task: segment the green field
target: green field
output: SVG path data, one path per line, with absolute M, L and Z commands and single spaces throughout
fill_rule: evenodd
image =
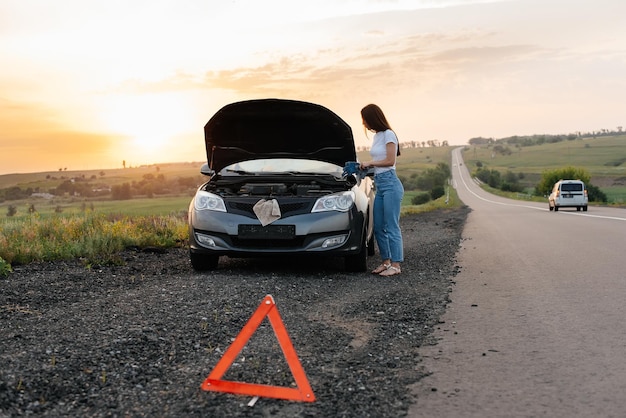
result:
M 610 203 L 623 204 L 626 200 L 626 135 L 568 140 L 556 143 L 522 147 L 509 146 L 511 155 L 494 154 L 492 146 L 466 146 L 463 156 L 465 162 L 470 171 L 475 170 L 479 161 L 485 167 L 503 172 L 510 171 L 517 174 L 523 173 L 524 177 L 521 183 L 532 190 L 544 171 L 570 166 L 584 168 L 591 174 L 591 183 L 599 188 L 607 195 Z
M 626 135 L 621 136 L 580 139 L 518 148 L 509 146 L 512 152 L 510 155 L 493 154 L 492 147 L 484 146 L 467 146 L 463 156 L 469 167 L 474 161 L 480 161 L 490 167 L 502 170 L 510 169 L 515 172 L 540 173 L 544 170 L 556 167 L 571 166 L 584 167 L 595 176 L 626 176 Z
M 32 204 L 38 215 L 42 217 L 61 215 L 71 215 L 94 211 L 99 213 L 112 214 L 123 214 L 131 216 L 140 215 L 153 215 L 160 216 L 186 213 L 192 196 L 166 196 L 151 198 L 138 198 L 126 200 L 82 200 L 75 198 L 70 199 L 64 198 L 54 198 L 50 200 L 42 199 L 30 199 L 0 203 L 0 227 L 3 218 L 7 218 L 6 213 L 10 204 L 17 208 L 17 213 L 11 218 L 16 219 L 29 218 L 29 209 Z
M 140 196 L 125 200 L 113 200 L 109 197 L 96 197 L 86 198 L 79 196 L 55 196 L 51 198 L 37 197 L 0 202 L 0 218 L 7 213 L 10 204 L 17 209 L 16 218 L 29 216 L 29 208 L 33 205 L 37 213 L 42 216 L 53 214 L 75 214 L 93 210 L 102 213 L 122 213 L 130 215 L 165 215 L 186 212 L 197 186 L 207 179 L 199 173 L 202 163 L 173 163 L 122 169 L 48 172 L 4 175 L 0 176 L 0 189 L 14 187 L 29 188 L 36 192 L 45 193 L 72 178 L 88 179 L 91 183 L 115 186 L 124 183 L 140 183 L 147 175 L 164 177 L 174 183 L 180 178 L 193 178 L 194 185 L 162 195 Z

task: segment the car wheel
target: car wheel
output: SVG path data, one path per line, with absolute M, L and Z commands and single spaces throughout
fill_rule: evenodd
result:
M 554 206 L 554 210 L 555 212 L 558 211 L 558 207 L 556 206 Z
M 585 213 L 588 209 L 588 207 L 587 206 L 583 206 L 583 211 L 585 211 Z
M 576 211 L 581 211 L 581 207 L 580 206 L 576 208 L 578 210 Z
M 344 261 L 345 263 L 345 270 L 349 272 L 362 272 L 367 270 L 367 254 L 366 237 L 364 233 L 363 236 L 361 246 L 359 253 L 345 257 Z
M 190 252 L 190 258 L 193 269 L 197 271 L 202 271 L 213 270 L 217 268 L 219 259 L 219 256 L 211 255 L 198 254 Z

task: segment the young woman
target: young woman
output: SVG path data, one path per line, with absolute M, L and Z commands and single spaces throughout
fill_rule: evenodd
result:
M 370 151 L 372 160 L 360 163 L 363 169 L 374 167 L 374 181 L 376 188 L 376 195 L 374 203 L 374 233 L 382 260 L 382 263 L 371 273 L 383 276 L 391 276 L 402 273 L 400 264 L 403 260 L 403 242 L 399 224 L 401 203 L 404 192 L 403 186 L 396 174 L 395 165 L 397 156 L 400 155 L 398 139 L 379 106 L 370 103 L 360 111 L 365 129 L 374 132 L 373 142 Z

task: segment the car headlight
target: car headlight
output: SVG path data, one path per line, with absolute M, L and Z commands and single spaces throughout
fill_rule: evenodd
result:
M 338 193 L 325 196 L 318 199 L 315 203 L 311 212 L 337 211 L 344 212 L 348 211 L 353 205 L 355 200 L 355 196 L 354 192 L 350 191 L 345 191 L 347 192 Z
M 194 208 L 197 210 L 210 210 L 215 211 L 226 212 L 226 208 L 224 202 L 222 198 L 214 194 L 204 191 L 197 191 L 194 201 Z

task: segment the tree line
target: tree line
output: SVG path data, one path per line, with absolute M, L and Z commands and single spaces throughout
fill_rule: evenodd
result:
M 449 142 L 446 140 L 442 141 L 434 139 L 436 140 L 418 141 L 408 141 L 400 142 L 399 145 L 400 149 L 420 148 L 433 147 L 442 147 L 449 146 Z M 358 152 L 369 151 L 370 147 L 368 146 L 358 146 L 357 149 Z
M 504 145 L 508 145 L 516 147 L 523 147 L 562 142 L 567 140 L 570 141 L 585 138 L 594 138 L 606 136 L 617 136 L 626 134 L 622 126 L 618 126 L 615 130 L 605 129 L 584 133 L 579 131 L 574 133 L 553 135 L 547 134 L 537 134 L 525 136 L 520 136 L 516 135 L 497 139 L 481 137 L 475 137 L 468 140 L 468 145 L 488 145 L 501 146 L 496 152 L 500 152 L 505 150 Z

